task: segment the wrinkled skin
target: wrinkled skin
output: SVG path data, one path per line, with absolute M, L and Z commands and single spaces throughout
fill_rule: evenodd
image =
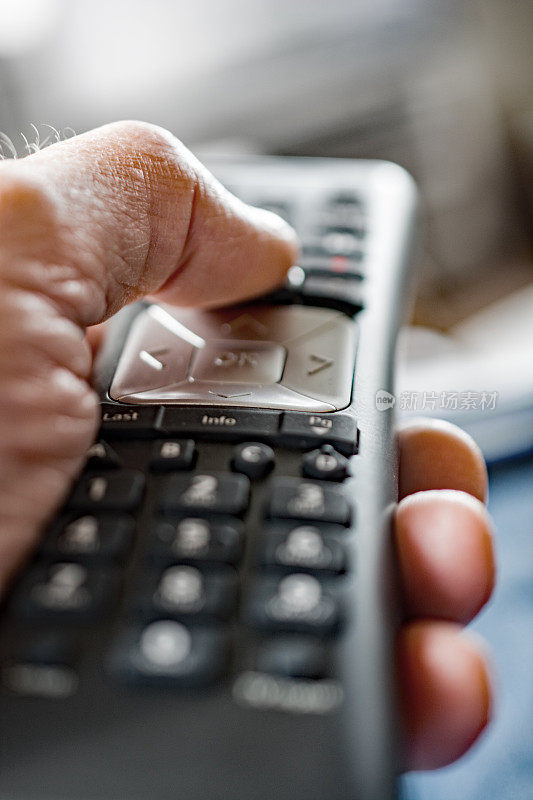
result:
M 39 530 L 62 501 L 97 429 L 98 403 L 90 385 L 92 353 L 102 329 L 94 328 L 126 304 L 146 295 L 181 305 L 209 307 L 252 297 L 278 284 L 298 253 L 294 232 L 275 215 L 247 207 L 223 189 L 176 139 L 161 129 L 140 122 L 116 123 L 58 144 L 21 161 L 0 163 L 0 589 L 4 589 L 37 542 Z M 482 644 L 461 629 L 490 598 L 494 577 L 491 524 L 485 509 L 486 473 L 482 458 L 474 443 L 455 427 L 444 423 L 416 421 L 399 431 L 401 462 L 400 500 L 396 514 L 395 534 L 399 570 L 403 585 L 406 621 L 398 637 L 397 660 L 406 731 L 406 768 L 431 768 L 451 762 L 468 748 L 488 721 L 490 709 L 490 679 Z

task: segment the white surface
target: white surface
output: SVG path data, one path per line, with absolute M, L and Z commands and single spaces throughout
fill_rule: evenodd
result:
M 409 328 L 402 333 L 397 388 L 397 399 L 400 416 L 427 415 L 444 417 L 460 424 L 475 436 L 489 461 L 533 448 L 533 284 L 499 301 L 455 328 L 448 337 L 420 328 Z M 443 408 L 440 401 L 443 392 L 447 395 L 452 392 L 471 393 L 477 396 L 478 407 L 483 393 L 499 392 L 495 410 L 461 408 L 461 399 L 456 410 Z M 410 410 L 403 408 L 409 395 L 418 395 L 419 408 Z M 432 392 L 438 395 L 435 408 L 430 407 L 429 396 Z

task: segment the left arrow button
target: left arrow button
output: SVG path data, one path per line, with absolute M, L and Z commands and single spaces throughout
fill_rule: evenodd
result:
M 150 352 L 144 349 L 139 352 L 139 356 L 142 361 L 149 366 L 159 371 L 163 370 L 165 367 L 165 363 L 161 360 L 161 356 L 169 351 L 166 348 L 162 350 L 154 351 Z

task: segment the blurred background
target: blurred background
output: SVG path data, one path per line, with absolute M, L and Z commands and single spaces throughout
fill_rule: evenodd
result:
M 529 455 L 533 447 L 533 4 L 528 0 L 289 0 L 28 0 L 23 3 L 0 0 L 0 129 L 24 153 L 24 135 L 34 142 L 33 122 L 45 138 L 48 123 L 69 135 L 121 117 L 145 119 L 169 128 L 197 153 L 253 153 L 384 158 L 400 163 L 413 174 L 421 189 L 423 226 L 419 284 L 413 324 L 403 335 L 398 392 L 454 391 L 497 392 L 499 402 L 493 409 L 414 408 L 415 412 L 446 414 L 475 433 L 492 467 L 492 509 L 500 530 L 500 584 L 494 601 L 477 624 L 495 648 L 500 690 L 495 724 L 472 753 L 451 768 L 405 780 L 405 797 L 445 799 L 533 798 L 533 634 L 533 464 Z
M 532 280 L 531 249 L 533 202 L 533 6 L 528 0 L 478 0 L 293 0 L 153 0 L 148 4 L 138 0 L 25 0 L 24 4 L 0 0 L 0 128 L 21 147 L 20 130 L 30 136 L 29 122 L 72 128 L 78 133 L 115 118 L 143 118 L 170 128 L 193 149 L 384 158 L 399 162 L 412 172 L 422 189 L 426 216 L 426 254 L 416 319 L 444 329 L 488 302 Z

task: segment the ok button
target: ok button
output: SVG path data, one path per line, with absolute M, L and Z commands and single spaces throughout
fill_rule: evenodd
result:
M 278 382 L 282 375 L 286 357 L 286 351 L 284 347 L 276 343 L 260 341 L 214 340 L 208 340 L 203 348 L 197 351 L 190 374 L 191 378 L 195 381 L 203 381 L 211 383 L 273 384 Z

